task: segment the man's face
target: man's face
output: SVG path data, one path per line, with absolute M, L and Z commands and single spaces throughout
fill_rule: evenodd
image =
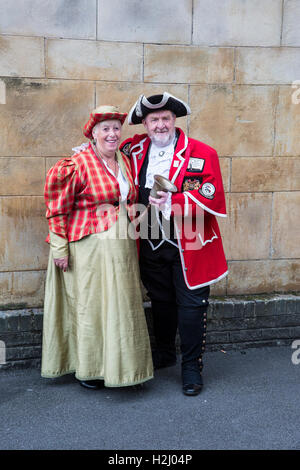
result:
M 142 122 L 145 127 L 150 138 L 157 146 L 163 147 L 167 145 L 171 142 L 174 137 L 175 133 L 175 124 L 176 116 L 170 110 L 164 110 L 150 113 L 146 117 Z

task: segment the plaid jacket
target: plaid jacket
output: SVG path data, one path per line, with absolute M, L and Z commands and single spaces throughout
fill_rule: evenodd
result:
M 90 143 L 87 149 L 71 157 L 58 161 L 47 173 L 44 195 L 47 209 L 46 214 L 50 230 L 69 241 L 76 241 L 90 234 L 108 230 L 117 219 L 119 212 L 119 205 L 120 193 L 118 181 L 107 169 L 93 151 Z M 135 202 L 137 193 L 133 182 L 129 159 L 123 154 L 118 151 L 118 161 L 129 184 L 129 192 L 127 198 L 127 209 Z M 49 235 L 45 241 L 49 242 Z

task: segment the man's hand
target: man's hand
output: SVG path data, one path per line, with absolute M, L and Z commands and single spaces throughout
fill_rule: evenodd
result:
M 162 197 L 156 198 L 149 196 L 149 203 L 157 207 L 161 210 L 163 209 L 165 203 L 167 202 L 168 198 L 168 192 L 163 191 L 159 191 L 156 193 Z
M 87 143 L 82 143 L 81 145 L 76 147 L 72 148 L 72 151 L 75 153 L 71 156 L 77 155 L 76 154 L 81 152 L 82 151 L 86 150 L 89 144 Z
M 62 258 L 58 258 L 54 259 L 54 261 L 55 265 L 64 271 L 64 272 L 67 271 L 68 267 L 68 256 Z

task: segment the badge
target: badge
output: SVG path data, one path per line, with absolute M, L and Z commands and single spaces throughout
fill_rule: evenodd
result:
M 192 156 L 189 160 L 187 170 L 185 171 L 192 172 L 202 172 L 204 167 L 205 161 L 204 159 L 193 157 Z
M 187 191 L 198 190 L 200 187 L 202 182 L 202 178 L 200 177 L 185 177 L 183 181 L 182 190 L 183 191 Z
M 215 191 L 216 190 L 214 185 L 211 183 L 207 182 L 206 184 L 205 182 L 199 190 L 199 193 L 206 198 L 211 199 L 215 198 L 214 197 Z
M 121 149 L 120 147 L 121 152 L 125 154 L 128 157 L 130 157 L 130 150 L 131 142 L 126 143 Z

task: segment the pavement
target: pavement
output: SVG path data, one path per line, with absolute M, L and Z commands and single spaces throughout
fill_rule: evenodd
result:
M 12 370 L 0 370 L 0 450 L 9 450 L 187 450 L 300 450 L 300 413 L 299 409 L 300 389 L 300 365 L 292 362 L 293 349 L 289 347 L 271 347 L 239 351 L 207 352 L 204 357 L 204 388 L 200 395 L 188 398 L 181 393 L 180 365 L 156 371 L 154 379 L 146 383 L 140 391 L 131 387 L 117 388 L 106 388 L 99 390 L 86 390 L 77 383 L 72 374 L 58 379 L 45 379 L 40 377 L 40 371 L 36 369 Z

